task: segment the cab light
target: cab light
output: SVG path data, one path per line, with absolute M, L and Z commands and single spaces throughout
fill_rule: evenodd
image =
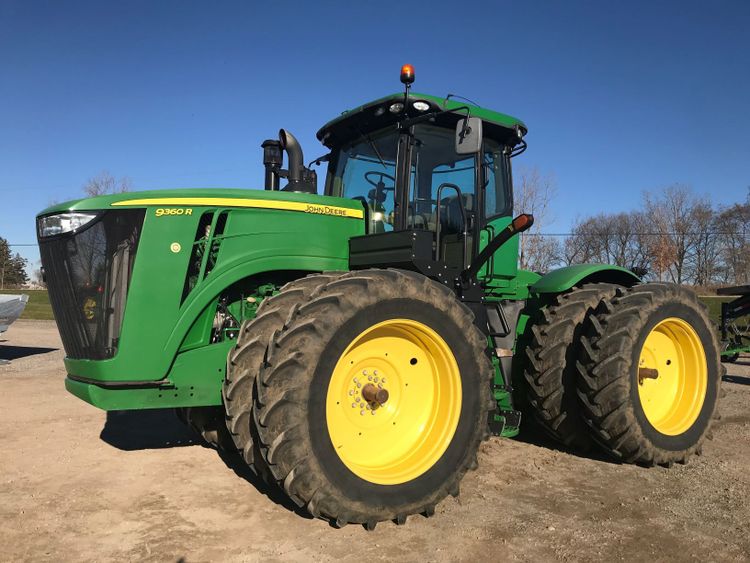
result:
M 412 104 L 414 108 L 415 109 L 421 112 L 427 111 L 430 107 L 428 103 L 424 101 L 416 101 Z
M 389 110 L 392 114 L 397 114 L 403 111 L 404 107 L 403 103 L 398 102 L 390 105 Z

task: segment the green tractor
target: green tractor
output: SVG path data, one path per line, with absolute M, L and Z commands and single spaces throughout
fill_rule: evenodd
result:
M 339 525 L 362 523 L 368 529 L 387 519 L 402 525 L 411 514 L 431 515 L 444 496 L 458 494 L 461 477 L 476 466 L 479 444 L 491 435 L 516 436 L 523 412 L 559 442 L 573 449 L 600 448 L 621 462 L 668 466 L 699 453 L 716 410 L 720 381 L 719 346 L 705 311 L 692 292 L 671 284 L 643 283 L 631 271 L 608 265 L 577 265 L 541 275 L 518 268 L 518 236 L 534 222 L 530 215 L 513 216 L 511 159 L 525 150 L 526 126 L 518 119 L 456 100 L 412 93 L 413 69 L 407 64 L 400 75 L 406 91 L 359 106 L 324 125 L 316 135 L 329 152 L 313 163 L 328 163 L 323 196 L 317 194 L 315 171 L 304 166 L 302 149 L 289 131 L 263 143 L 266 190 L 197 189 L 116 194 L 63 203 L 42 211 L 36 221 L 50 298 L 66 352 L 67 390 L 102 410 L 172 408 L 211 445 L 238 452 L 251 469 L 313 515 Z

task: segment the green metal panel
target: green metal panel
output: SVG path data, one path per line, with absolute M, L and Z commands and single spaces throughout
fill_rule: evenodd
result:
M 109 388 L 86 382 L 77 381 L 68 377 L 65 381 L 66 389 L 79 398 L 103 410 L 121 410 L 222 405 L 221 386 L 225 375 L 226 359 L 229 350 L 233 344 L 232 340 L 208 346 L 178 354 L 164 384 L 158 387 L 136 388 L 121 387 Z
M 518 269 L 518 261 L 519 241 L 518 236 L 514 236 L 496 251 L 488 263 L 489 268 L 485 267 L 478 273 L 478 278 L 486 280 L 488 275 L 494 278 L 509 280 L 513 279 L 517 275 Z M 490 240 L 508 226 L 511 222 L 512 218 L 508 216 L 506 217 L 497 217 L 488 222 L 487 227 L 482 230 L 482 235 L 480 238 L 480 251 L 488 244 Z
M 207 310 L 224 290 L 236 282 L 264 272 L 296 270 L 305 271 L 346 270 L 348 266 L 348 239 L 364 233 L 364 220 L 338 215 L 342 208 L 356 214 L 362 211 L 361 205 L 351 200 L 306 194 L 241 190 L 184 190 L 134 193 L 98 197 L 49 208 L 42 214 L 70 210 L 121 208 L 136 199 L 135 206 L 144 207 L 138 200 L 151 199 L 158 202 L 148 206 L 129 288 L 118 353 L 111 359 L 99 361 L 65 359 L 67 373 L 83 378 L 108 382 L 127 381 L 158 381 L 166 376 L 183 342 L 198 318 L 206 321 Z M 201 215 L 207 211 L 219 212 L 228 210 L 228 217 L 214 269 L 181 301 L 192 248 Z M 233 200 L 261 200 L 262 205 L 310 204 L 312 211 L 249 207 L 231 207 Z M 222 204 L 215 206 L 174 203 L 176 198 L 191 198 L 195 202 L 207 197 Z M 200 345 L 192 333 L 187 345 Z M 164 209 L 184 210 L 179 214 L 165 214 Z
M 640 282 L 639 278 L 631 271 L 621 267 L 604 264 L 580 264 L 561 268 L 553 271 L 543 276 L 530 287 L 530 291 L 534 293 L 559 293 L 567 290 L 580 283 L 595 282 L 607 282 L 630 286 Z

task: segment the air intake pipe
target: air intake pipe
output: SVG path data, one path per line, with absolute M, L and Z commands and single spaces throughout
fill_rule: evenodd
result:
M 268 139 L 263 142 L 261 146 L 263 149 L 263 162 L 265 169 L 265 190 L 279 190 L 279 175 L 283 161 L 282 156 L 281 142 L 272 139 Z

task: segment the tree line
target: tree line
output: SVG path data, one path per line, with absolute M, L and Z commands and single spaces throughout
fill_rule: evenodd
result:
M 742 285 L 750 283 L 750 189 L 745 201 L 726 206 L 716 206 L 705 197 L 698 196 L 686 185 L 674 185 L 644 194 L 639 208 L 633 211 L 610 213 L 605 212 L 577 219 L 569 234 L 562 236 L 545 235 L 543 229 L 554 194 L 554 182 L 533 170 L 522 170 L 516 183 L 518 210 L 541 211 L 533 230 L 521 236 L 521 267 L 542 272 L 561 266 L 583 263 L 610 263 L 630 269 L 645 279 L 703 286 L 722 285 Z
M 11 253 L 10 247 L 8 241 L 0 236 L 0 289 L 4 289 L 21 287 L 29 281 L 26 271 L 27 260 L 17 253 L 15 255 Z

